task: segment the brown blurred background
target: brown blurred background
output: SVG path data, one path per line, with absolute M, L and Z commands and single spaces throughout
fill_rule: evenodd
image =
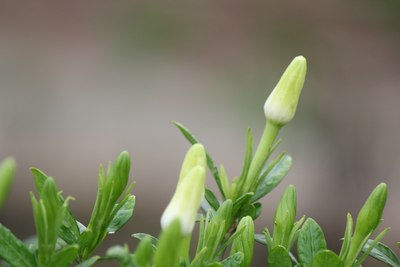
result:
M 115 158 L 120 151 L 128 150 L 132 156 L 131 180 L 137 181 L 134 193 L 137 197 L 137 205 L 133 219 L 122 231 L 111 237 L 99 253 L 112 244 L 127 242 L 132 249 L 136 243 L 129 235 L 136 232 L 146 232 L 157 235 L 159 231 L 159 218 L 173 192 L 183 156 L 190 145 L 169 122 L 175 120 L 182 122 L 200 138 L 218 164 L 224 163 L 231 177 L 240 173 L 244 153 L 246 128 L 251 127 L 257 141 L 264 125 L 263 104 L 290 60 L 300 54 L 308 59 L 308 75 L 295 120 L 281 131 L 284 141 L 280 147 L 294 157 L 294 165 L 283 183 L 263 200 L 265 210 L 255 226 L 259 234 L 266 225 L 271 229 L 273 211 L 285 186 L 292 182 L 298 189 L 298 214 L 312 217 L 324 228 L 329 248 L 338 251 L 345 224 L 346 212 L 355 215 L 371 190 L 381 181 L 388 183 L 390 192 L 382 226 L 392 226 L 392 232 L 385 240 L 393 249 L 399 240 L 400 166 L 400 48 L 400 2 L 395 0 L 373 1 L 181 1 L 168 3 L 164 1 L 0 1 L 0 159 L 12 154 L 18 161 L 17 176 L 7 203 L 0 212 L 0 221 L 22 238 L 27 238 L 35 232 L 28 192 L 34 189 L 29 167 L 36 166 L 55 178 L 64 195 L 73 195 L 76 199 L 70 205 L 80 221 L 87 223 L 97 188 L 97 172 L 99 164 Z M 254 266 L 265 266 L 265 248 L 258 244 Z M 208 186 L 216 188 L 209 174 Z M 381 266 L 372 261 L 368 266 Z

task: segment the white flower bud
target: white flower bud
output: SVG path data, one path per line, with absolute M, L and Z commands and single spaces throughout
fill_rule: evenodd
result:
M 299 97 L 305 80 L 307 66 L 306 59 L 302 56 L 296 56 L 287 68 L 276 86 L 266 101 L 264 107 L 265 116 L 271 121 L 279 125 L 284 125 L 291 121 L 295 114 Z

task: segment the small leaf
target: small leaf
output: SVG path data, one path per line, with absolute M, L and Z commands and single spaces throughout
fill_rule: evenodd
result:
M 369 256 L 370 256 L 380 261 L 393 267 L 398 267 L 400 266 L 400 262 L 395 253 L 387 246 L 380 242 L 378 242 L 376 246 L 370 251 Z M 366 252 L 371 245 L 374 241 L 374 240 L 369 239 L 365 245 L 362 251 Z
M 256 242 L 263 245 L 267 245 L 266 239 L 264 234 L 255 234 L 254 238 Z
M 122 228 L 128 221 L 131 217 L 132 217 L 135 205 L 135 196 L 131 195 L 116 213 L 113 218 L 108 228 L 108 233 L 112 234 L 116 232 Z
M 339 254 L 339 258 L 343 261 L 346 257 L 348 253 L 350 248 L 350 244 L 353 232 L 353 221 L 352 217 L 350 213 L 348 213 L 346 219 L 346 224 L 344 237 L 342 246 Z
M 246 143 L 246 149 L 244 162 L 241 175 L 239 181 L 244 181 L 247 176 L 252 159 L 253 143 L 253 137 L 251 133 L 250 129 L 247 130 Z
M 52 256 L 48 265 L 49 266 L 66 267 L 70 265 L 77 257 L 79 248 L 78 245 L 70 245 L 72 246 L 67 246 L 58 251 L 54 254 Z
M 311 266 L 314 256 L 321 250 L 326 250 L 326 243 L 323 231 L 320 227 L 312 218 L 308 218 L 304 224 L 300 232 L 297 245 L 298 247 L 298 254 L 301 266 L 307 267 Z
M 292 158 L 288 155 L 283 155 L 277 163 L 272 167 L 270 171 L 261 175 L 261 179 L 258 185 L 254 195 L 252 198 L 252 203 L 258 200 L 273 190 L 282 180 L 288 172 L 292 164 Z
M 218 169 L 213 160 L 207 151 L 206 150 L 207 164 L 207 165 L 212 174 L 223 197 L 225 199 L 224 191 L 223 189 L 221 180 L 218 171 Z M 184 126 L 181 124 L 177 122 L 172 122 L 181 132 L 188 141 L 192 144 L 194 144 L 199 143 L 198 139 Z
M 220 204 L 218 200 L 212 191 L 208 189 L 205 189 L 205 198 L 210 205 L 215 211 L 219 209 Z
M 131 235 L 135 238 L 141 241 L 146 238 L 150 238 L 153 249 L 156 250 L 157 248 L 158 243 L 158 239 L 157 238 L 145 233 L 134 233 L 136 234 Z
M 254 219 L 256 218 L 256 212 L 257 212 L 256 208 L 253 204 L 247 203 L 246 204 L 242 206 L 237 215 L 238 218 L 240 219 L 244 217 L 249 216 Z
M 0 224 L 0 258 L 4 259 L 8 263 L 12 266 L 23 267 L 35 267 L 36 265 L 35 259 L 33 254 L 29 250 L 22 241 L 17 238 L 11 233 L 9 229 Z
M 333 252 L 329 250 L 322 250 L 316 254 L 312 262 L 312 267 L 322 267 L 320 266 L 327 267 L 344 267 L 344 265 L 343 263 L 337 255 Z
M 292 262 L 288 252 L 283 246 L 278 245 L 271 250 L 268 259 L 268 266 L 273 267 L 292 267 Z M 323 266 L 322 264 L 320 267 Z
M 101 257 L 99 256 L 93 256 L 91 257 L 83 262 L 82 262 L 75 267 L 90 267 L 96 263 Z
M 233 214 L 236 214 L 242 207 L 243 206 L 247 203 L 249 203 L 250 200 L 254 194 L 253 192 L 250 192 L 243 195 L 234 201 L 233 206 Z
M 182 243 L 183 237 L 181 231 L 180 221 L 177 219 L 171 223 L 167 228 L 163 230 L 159 239 L 157 251 L 155 252 L 154 259 L 154 267 L 177 266 L 179 262 L 179 258 L 180 246 Z
M 244 254 L 243 253 L 239 251 L 225 259 L 221 262 L 222 266 L 225 267 L 240 267 L 244 258 Z
M 147 236 L 139 243 L 136 249 L 134 254 L 134 258 L 136 263 L 139 267 L 150 266 L 153 254 L 152 241 L 151 237 Z

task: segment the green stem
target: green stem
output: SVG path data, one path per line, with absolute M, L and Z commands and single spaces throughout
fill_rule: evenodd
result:
M 270 154 L 272 146 L 281 127 L 281 126 L 267 119 L 265 127 L 263 133 L 256 151 L 251 163 L 249 169 L 243 188 L 242 193 L 253 192 L 255 188 L 257 181 L 258 176 L 262 169 Z

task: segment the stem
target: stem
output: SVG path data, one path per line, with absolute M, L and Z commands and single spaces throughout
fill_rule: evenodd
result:
M 256 185 L 258 176 L 261 171 L 271 152 L 271 148 L 276 137 L 281 127 L 281 126 L 267 119 L 265 128 L 254 156 L 249 168 L 249 170 L 244 184 L 242 193 L 252 192 L 256 189 L 254 188 Z

